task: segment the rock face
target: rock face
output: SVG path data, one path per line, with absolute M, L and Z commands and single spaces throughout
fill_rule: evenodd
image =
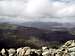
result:
M 72 40 L 68 41 L 63 45 L 61 47 L 57 49 L 47 48 L 49 47 L 43 46 L 42 49 L 32 49 L 29 47 L 23 47 L 15 49 L 13 48 L 7 49 L 3 48 L 0 52 L 0 56 L 75 56 L 75 40 Z
M 61 55 L 62 56 L 75 56 L 75 40 L 71 40 L 69 41 L 68 41 L 62 46 L 58 49 L 56 53 L 57 53 L 56 56 L 59 52 L 59 56 Z

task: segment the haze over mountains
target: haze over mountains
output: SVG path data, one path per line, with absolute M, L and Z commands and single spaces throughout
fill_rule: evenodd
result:
M 61 30 L 65 30 L 63 29 L 68 30 L 70 30 L 74 28 L 75 28 L 75 24 L 73 23 L 65 23 L 53 22 L 26 22 L 22 23 L 15 23 L 18 25 L 28 27 L 33 27 L 41 29 L 50 30 L 58 30 L 56 31 Z M 11 22 L 10 24 L 12 24 Z
M 74 30 L 75 26 L 75 24 L 71 22 L 70 24 L 70 22 L 68 23 L 69 22 L 65 23 L 55 22 L 40 22 L 36 21 L 38 22 L 27 22 L 19 23 L 15 22 L 17 23 L 9 22 L 0 22 L 0 23 L 13 24 L 26 27 L 32 27 L 41 29 L 50 30 L 58 31 L 59 30 Z
M 42 28 L 32 27 L 27 27 L 25 24 L 25 23 L 21 25 L 17 25 L 13 24 L 2 23 L 1 25 L 0 23 L 0 44 L 3 46 L 0 46 L 1 49 L 3 47 L 8 48 L 13 47 L 17 48 L 15 47 L 29 46 L 33 48 L 39 48 L 44 45 L 51 47 L 58 47 L 66 41 L 68 40 L 72 40 L 75 39 L 75 28 L 72 32 L 72 30 L 68 31 L 66 29 L 62 28 L 63 29 L 64 30 L 58 31 L 59 29 L 61 29 L 60 27 L 58 30 L 57 29 L 57 28 L 54 27 L 54 29 L 56 29 L 57 31 L 54 31 L 52 30 L 53 28 L 51 30 L 50 26 L 47 30 L 47 27 L 50 25 L 43 27 L 42 24 L 39 26 L 40 25 L 38 24 L 33 25 L 36 26 L 38 25 L 38 27 L 40 27 L 41 25 Z M 25 26 L 22 26 L 23 25 Z
M 28 46 L 36 48 L 39 48 L 44 45 L 48 46 L 53 47 L 57 46 L 57 48 L 59 44 L 59 46 L 65 42 L 65 41 L 69 40 L 73 39 L 71 40 L 75 39 L 75 24 L 71 22 L 72 23 L 68 22 L 70 23 L 64 22 L 66 23 L 58 22 L 49 22 L 35 21 L 26 22 L 22 21 L 24 22 L 21 21 L 21 23 L 16 20 L 12 21 L 13 20 L 1 20 L 3 21 L 0 20 L 1 21 L 0 24 L 0 43 L 2 46 L 0 47 L 17 47 Z
M 24 26 L 35 27 L 43 27 L 41 28 L 46 27 L 50 27 L 48 26 L 55 27 L 67 27 L 68 28 L 75 27 L 74 23 L 65 23 L 53 22 L 27 22 L 20 24 Z

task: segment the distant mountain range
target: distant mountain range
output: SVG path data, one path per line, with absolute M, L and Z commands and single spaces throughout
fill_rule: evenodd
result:
M 63 29 L 68 30 L 75 28 L 75 24 L 73 23 L 65 23 L 53 22 L 28 22 L 20 23 L 16 23 L 6 22 L 5 25 L 6 23 L 11 24 L 15 24 L 21 26 L 29 27 L 33 27 L 41 29 L 52 30 L 57 30 L 55 31 L 61 30 L 65 30 Z
M 40 26 L 36 27 L 30 27 L 29 25 L 29 27 L 21 25 L 9 24 L 3 23 L 5 24 L 0 24 L 0 44 L 1 46 L 0 47 L 17 47 L 15 48 L 25 46 L 29 46 L 33 48 L 40 48 L 40 47 L 45 45 L 51 47 L 53 47 L 58 46 L 58 47 L 66 41 L 69 40 L 75 39 L 75 30 L 73 30 L 75 29 L 71 30 L 67 31 L 69 30 L 59 31 L 54 31 L 49 29 L 51 28 L 47 29 L 42 28 L 44 29 L 40 28 L 37 28 Z M 45 28 L 47 28 L 46 26 Z
M 36 28 L 49 30 L 59 31 L 62 30 L 60 31 L 65 30 L 71 30 L 75 28 L 75 24 L 73 23 L 63 23 L 51 22 L 24 22 L 26 23 L 17 24 L 19 25 L 27 27 L 35 27 Z

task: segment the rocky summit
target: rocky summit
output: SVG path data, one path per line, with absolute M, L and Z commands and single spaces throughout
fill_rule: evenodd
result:
M 43 46 L 42 48 L 38 49 L 33 49 L 29 47 L 21 47 L 16 49 L 14 48 L 7 49 L 3 48 L 0 52 L 0 56 L 75 56 L 75 40 L 71 40 L 67 41 L 65 44 L 64 42 L 64 46 L 63 44 L 60 48 L 56 49 L 46 47 L 48 46 Z

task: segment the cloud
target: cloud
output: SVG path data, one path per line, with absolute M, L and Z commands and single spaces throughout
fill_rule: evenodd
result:
M 9 1 L 9 0 L 6 0 L 6 1 L 0 1 L 0 14 L 1 16 L 21 16 L 21 17 L 35 17 L 35 16 L 46 16 L 44 14 L 47 14 L 49 10 L 50 7 L 49 7 L 49 1 L 48 0 L 30 0 L 26 2 L 25 1 L 14 1 L 14 0 Z M 48 7 L 49 7 L 49 8 Z
M 56 17 L 60 17 L 64 16 L 62 17 L 67 16 L 75 16 L 75 12 L 74 14 L 75 10 L 75 4 L 70 4 L 69 6 L 69 4 L 56 1 L 57 2 L 52 2 L 48 0 L 27 0 L 29 1 L 23 0 L 24 1 L 19 0 L 13 1 L 15 0 L 8 1 L 10 0 L 3 0 L 5 1 L 0 1 L 0 15 L 3 16 L 15 16 L 13 17 L 17 16 L 28 17 L 42 17 L 51 16 Z
M 65 23 L 68 19 L 67 18 L 71 17 L 69 18 L 75 17 L 75 5 L 72 0 L 72 3 L 71 0 L 68 4 L 66 0 L 66 2 L 61 2 L 58 0 L 54 1 L 48 0 L 1 0 L 0 3 L 0 16 L 3 18 L 9 17 L 10 18 L 14 18 L 10 20 L 13 20 L 15 17 L 16 21 L 18 18 L 19 21 L 24 19 L 24 21 L 36 21 L 40 20 L 43 21 L 47 18 L 46 22 L 47 21 L 56 20 L 57 22 L 57 18 L 59 21 L 61 19 L 65 19 L 62 21 L 66 20 Z M 73 21 L 73 20 L 74 19 L 70 20 Z
M 48 0 L 32 0 L 28 2 L 26 10 L 27 16 L 35 17 L 48 16 L 45 14 L 49 14 L 50 10 L 50 1 Z

